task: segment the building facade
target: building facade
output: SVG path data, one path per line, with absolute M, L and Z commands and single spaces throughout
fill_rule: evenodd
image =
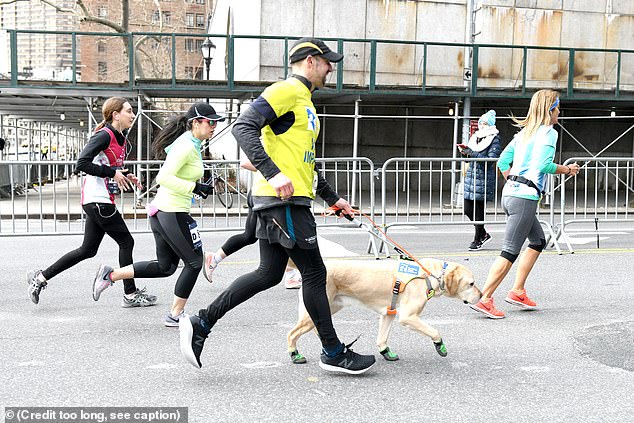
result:
M 131 43 L 136 52 L 135 56 L 134 71 L 135 78 L 168 79 L 172 77 L 172 60 L 175 59 L 175 78 L 180 79 L 202 79 L 204 66 L 201 51 L 201 45 L 205 39 L 208 17 L 212 9 L 212 0 L 142 0 L 129 2 L 129 17 L 128 32 L 145 33 L 149 35 L 138 35 L 131 39 L 118 36 L 96 36 L 86 35 L 81 37 L 82 65 L 82 74 L 85 80 L 107 83 L 127 81 L 129 77 L 130 61 L 128 53 Z M 83 2 L 92 15 L 118 23 L 122 21 L 122 8 L 121 4 L 100 0 L 88 0 Z M 102 24 L 94 22 L 84 21 L 79 25 L 80 31 L 95 32 L 103 32 L 111 29 Z M 176 37 L 156 35 L 158 33 L 188 33 L 193 37 Z
M 36 34 L 22 34 L 17 38 L 18 56 L 18 70 L 20 78 L 28 78 L 44 80 L 62 80 L 67 77 L 72 66 L 71 37 L 63 35 L 52 34 L 48 35 Z M 39 1 L 28 1 L 0 5 L 0 30 L 14 29 L 27 30 L 69 31 L 78 30 L 78 18 L 72 14 L 58 12 L 55 8 Z M 7 57 L 3 57 L 0 61 L 0 73 L 9 74 L 9 61 Z M 57 0 L 58 6 L 65 8 L 72 8 L 75 2 L 71 0 Z M 9 43 L 8 37 L 4 37 L 4 42 Z M 5 51 L 9 51 L 9 47 Z

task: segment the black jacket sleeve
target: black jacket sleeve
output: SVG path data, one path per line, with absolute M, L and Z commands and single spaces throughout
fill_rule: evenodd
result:
M 110 135 L 105 131 L 99 131 L 93 135 L 79 155 L 76 166 L 76 170 L 91 175 L 99 177 L 114 177 L 117 172 L 109 166 L 95 165 L 92 160 L 102 151 L 106 150 L 110 143 Z
M 267 180 L 280 173 L 280 170 L 267 153 L 264 148 L 260 139 L 262 129 L 269 123 L 265 117 L 252 106 L 239 116 L 232 130 L 232 133 L 240 147 L 254 166 Z M 255 101 L 266 101 L 260 97 Z

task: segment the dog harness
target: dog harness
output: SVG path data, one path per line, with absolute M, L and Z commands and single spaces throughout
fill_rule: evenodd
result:
M 437 294 L 440 295 L 445 291 L 444 279 L 444 275 L 448 266 L 448 262 L 443 262 L 443 265 L 440 276 L 438 277 L 430 273 L 425 273 L 418 264 L 408 257 L 401 255 L 395 275 L 392 292 L 392 298 L 391 303 L 387 310 L 387 315 L 394 315 L 397 313 L 396 304 L 399 293 L 403 292 L 409 282 L 414 279 L 419 278 L 424 278 L 427 286 L 426 293 L 426 299 L 429 300 Z M 429 277 L 435 278 L 438 283 L 438 292 L 433 287 Z

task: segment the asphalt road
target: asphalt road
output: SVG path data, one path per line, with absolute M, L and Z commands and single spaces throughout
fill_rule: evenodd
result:
M 297 314 L 297 292 L 277 286 L 233 310 L 213 328 L 202 356 L 203 369 L 194 369 L 180 355 L 177 330 L 163 327 L 162 320 L 169 307 L 176 275 L 164 280 L 137 280 L 138 285 L 159 296 L 158 306 L 142 309 L 121 309 L 121 284 L 108 289 L 97 304 L 91 298 L 91 281 L 100 262 L 112 263 L 117 256 L 115 242 L 105 239 L 99 254 L 53 279 L 36 307 L 26 297 L 25 270 L 45 267 L 82 241 L 76 236 L 0 238 L 2 249 L 0 351 L 0 407 L 35 406 L 189 407 L 189 422 L 365 422 L 406 421 L 487 422 L 491 421 L 560 422 L 630 422 L 634 413 L 634 322 L 632 264 L 634 257 L 633 232 L 616 226 L 613 232 L 602 236 L 599 250 L 593 232 L 574 234 L 575 254 L 557 255 L 551 250 L 541 256 L 526 287 L 541 308 L 534 312 L 520 311 L 502 301 L 513 277 L 505 279 L 495 299 L 508 318 L 496 321 L 482 317 L 458 301 L 444 297 L 431 300 L 421 317 L 441 332 L 449 353 L 445 359 L 436 354 L 431 341 L 397 324 L 392 331 L 389 344 L 402 360 L 388 363 L 377 354 L 377 366 L 360 378 L 326 373 L 319 368 L 319 342 L 312 332 L 300 339 L 300 350 L 310 360 L 305 365 L 292 365 L 286 351 L 286 333 L 294 324 Z M 482 252 L 466 252 L 472 233 L 467 227 L 395 228 L 390 234 L 416 255 L 462 262 L 473 270 L 481 288 L 501 245 L 503 226 L 491 227 L 494 238 Z M 257 266 L 258 251 L 254 245 L 223 261 L 210 285 L 201 275 L 186 309 L 191 313 L 206 305 L 237 276 Z M 375 345 L 379 317 L 365 309 L 347 309 L 335 315 L 335 326 L 342 340 L 349 342 L 361 335 L 354 348 L 363 353 L 377 352 Z M 366 253 L 367 235 L 362 230 L 327 228 L 319 232 L 329 242 L 323 255 L 372 260 Z M 153 259 L 154 245 L 151 235 L 136 235 L 135 259 Z M 204 233 L 203 240 L 208 249 L 216 249 L 230 233 Z

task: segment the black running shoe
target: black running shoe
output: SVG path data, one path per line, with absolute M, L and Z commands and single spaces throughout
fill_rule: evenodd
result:
M 492 236 L 488 233 L 486 233 L 480 240 L 480 248 L 481 248 L 486 244 L 492 239 Z
M 192 365 L 197 368 L 201 368 L 202 364 L 200 360 L 200 356 L 204 347 L 204 343 L 208 336 L 209 331 L 204 328 L 201 318 L 197 316 L 189 315 L 185 314 L 179 318 L 180 346 L 181 352 Z
M 474 241 L 476 240 L 472 241 L 468 248 L 469 251 L 475 251 L 480 249 L 482 245 L 481 245 L 480 241 Z
M 321 368 L 328 371 L 345 373 L 350 374 L 362 374 L 371 368 L 376 362 L 374 355 L 363 355 L 356 353 L 350 349 L 350 348 L 356 340 L 351 343 L 344 346 L 343 350 L 338 354 L 332 357 L 327 356 L 322 350 L 321 359 L 319 364 Z
M 40 281 L 38 276 L 41 274 L 41 270 L 36 271 L 29 271 L 26 276 L 28 287 L 28 293 L 29 297 L 34 304 L 38 304 L 39 300 L 40 292 L 47 287 L 47 281 Z

